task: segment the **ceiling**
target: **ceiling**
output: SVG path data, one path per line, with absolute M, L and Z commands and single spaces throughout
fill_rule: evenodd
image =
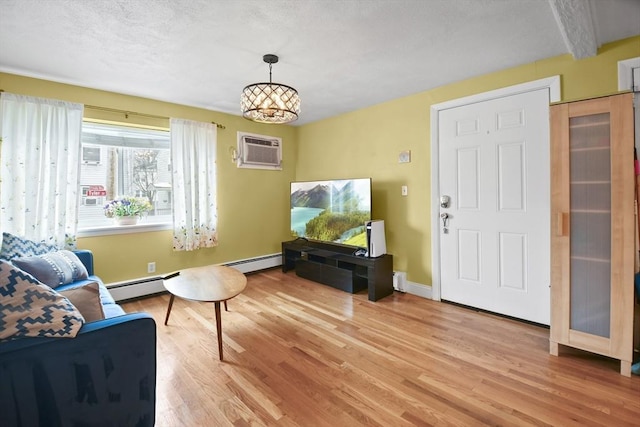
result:
M 273 67 L 273 81 L 293 86 L 299 91 L 302 104 L 300 117 L 293 125 L 308 123 L 483 74 L 567 53 L 577 58 L 594 55 L 601 44 L 640 34 L 640 0 L 218 0 L 0 0 L 0 71 L 176 103 L 239 115 L 240 90 L 249 83 L 269 81 L 268 66 L 261 57 L 272 52 L 281 58 Z

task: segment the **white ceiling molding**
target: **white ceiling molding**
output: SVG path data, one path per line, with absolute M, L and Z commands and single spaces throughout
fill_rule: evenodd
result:
M 567 48 L 576 60 L 597 55 L 598 45 L 596 35 L 596 30 L 591 11 L 591 2 L 583 0 L 548 0 Z
M 640 92 L 640 57 L 636 57 L 618 62 L 618 91 L 632 90 L 634 92 Z

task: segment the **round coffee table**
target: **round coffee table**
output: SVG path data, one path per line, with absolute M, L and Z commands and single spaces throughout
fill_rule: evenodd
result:
M 220 303 L 224 301 L 226 310 L 226 301 L 238 295 L 245 289 L 247 281 L 245 275 L 237 270 L 226 266 L 212 265 L 181 270 L 179 274 L 164 281 L 164 286 L 171 294 L 164 325 L 167 325 L 175 296 L 194 301 L 213 302 L 215 310 L 219 355 L 219 359 L 223 360 L 221 317 Z

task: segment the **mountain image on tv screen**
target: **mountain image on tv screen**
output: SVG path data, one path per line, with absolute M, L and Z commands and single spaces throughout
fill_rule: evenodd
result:
M 366 248 L 366 237 L 365 222 L 371 219 L 371 179 L 359 179 L 301 182 L 291 183 L 291 228 L 293 236 L 325 241 L 343 243 Z

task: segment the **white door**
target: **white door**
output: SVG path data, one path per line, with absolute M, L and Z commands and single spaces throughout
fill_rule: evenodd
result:
M 441 298 L 450 301 L 526 320 L 548 325 L 550 318 L 550 223 L 549 92 L 544 89 L 463 106 L 441 111 L 439 118 L 439 173 L 440 195 L 450 196 L 451 201 L 448 208 L 440 207 L 440 213 L 448 215 L 446 231 L 443 220 L 440 221 L 440 260 Z

